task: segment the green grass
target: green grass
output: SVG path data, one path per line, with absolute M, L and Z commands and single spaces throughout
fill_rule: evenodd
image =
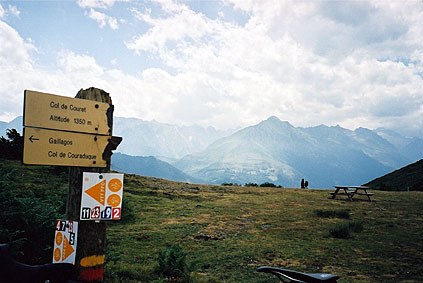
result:
M 350 215 L 348 211 L 343 209 L 341 210 L 329 210 L 317 209 L 313 212 L 319 217 L 328 218 L 341 218 L 350 219 Z
M 340 282 L 423 282 L 423 192 L 397 192 L 375 191 L 371 202 L 359 197 L 353 202 L 343 199 L 330 199 L 329 191 L 274 188 L 223 186 L 212 186 L 180 183 L 126 174 L 124 185 L 124 207 L 122 213 L 123 221 L 108 222 L 106 249 L 105 282 L 161 282 L 157 269 L 159 252 L 177 244 L 183 249 L 193 282 L 278 282 L 276 277 L 256 272 L 257 267 L 267 265 L 307 272 L 327 272 L 341 276 Z M 10 194 L 23 199 L 33 194 L 38 200 L 45 199 L 47 203 L 54 202 L 58 212 L 63 213 L 63 204 L 67 183 L 66 174 L 54 171 L 52 167 L 24 166 L 6 161 L 0 166 L 4 175 L 10 166 L 16 171 L 8 179 L 12 182 Z M 346 222 L 351 233 L 349 238 L 333 238 L 328 231 Z M 317 211 L 336 215 L 328 217 L 317 215 Z M 52 226 L 52 237 L 49 243 L 53 244 L 54 230 Z
M 329 191 L 272 188 L 207 186 L 176 183 L 158 179 L 126 175 L 124 197 L 130 200 L 136 219 L 133 224 L 110 223 L 107 234 L 108 247 L 119 254 L 119 261 L 108 261 L 105 269 L 107 282 L 118 282 L 122 280 L 130 282 L 152 282 L 159 279 L 154 272 L 158 251 L 175 244 L 180 245 L 187 254 L 186 261 L 194 267 L 191 276 L 195 282 L 279 282 L 271 276 L 256 272 L 256 267 L 268 265 L 308 272 L 326 272 L 342 276 L 340 282 L 393 282 L 404 281 L 415 282 L 422 281 L 423 239 L 422 220 L 423 193 L 417 192 L 404 193 L 376 191 L 372 203 L 364 199 L 351 202 L 340 199 L 330 199 Z M 331 237 L 329 231 L 335 226 L 346 222 L 351 237 L 340 239 Z M 129 265 L 134 268 L 127 277 L 124 271 Z M 331 216 L 319 216 L 316 211 L 320 211 Z
M 330 235 L 335 238 L 342 238 L 344 239 L 352 237 L 352 233 L 358 233 L 362 231 L 363 229 L 363 225 L 361 221 L 359 221 L 355 220 L 355 221 L 346 222 L 337 224 L 332 228 L 329 231 Z

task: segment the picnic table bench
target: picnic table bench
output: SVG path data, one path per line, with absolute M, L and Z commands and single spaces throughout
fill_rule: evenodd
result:
M 332 195 L 332 199 L 335 199 L 337 195 L 347 195 L 349 200 L 352 201 L 354 196 L 357 195 L 363 195 L 367 196 L 368 199 L 371 203 L 371 199 L 370 197 L 374 194 L 372 193 L 368 193 L 366 190 L 370 188 L 366 186 L 341 186 L 337 185 L 335 186 L 334 186 L 336 190 L 335 191 L 330 193 Z

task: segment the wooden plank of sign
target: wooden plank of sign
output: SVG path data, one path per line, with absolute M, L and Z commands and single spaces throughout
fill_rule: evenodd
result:
M 35 128 L 24 128 L 24 145 L 23 164 L 42 165 L 73 166 L 86 167 L 106 167 L 106 162 L 103 158 L 103 154 L 109 142 L 110 137 L 106 136 L 69 132 Z
M 113 109 L 113 105 L 106 103 L 76 98 L 67 97 L 27 90 L 25 90 L 24 107 L 24 127 L 34 127 L 59 130 L 97 134 L 102 135 L 112 135 L 111 122 Z

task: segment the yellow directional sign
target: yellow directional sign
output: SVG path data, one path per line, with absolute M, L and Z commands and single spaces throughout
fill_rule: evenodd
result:
M 105 136 L 52 130 L 33 128 L 24 128 L 24 143 L 23 164 L 68 166 L 89 167 L 106 167 L 106 162 L 103 158 L 103 154 L 109 142 L 110 136 Z
M 112 135 L 111 123 L 112 109 L 113 106 L 106 103 L 88 100 L 55 95 L 26 90 L 24 102 L 24 127 L 36 127 L 50 129 L 106 135 Z

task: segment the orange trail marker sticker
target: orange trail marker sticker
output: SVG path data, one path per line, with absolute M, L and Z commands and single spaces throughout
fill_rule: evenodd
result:
M 56 227 L 53 251 L 53 263 L 66 263 L 75 264 L 75 260 L 77 245 L 78 222 L 74 221 L 64 220 L 56 220 Z
M 61 245 L 63 237 L 61 232 L 57 232 L 55 239 L 57 245 Z
M 56 248 L 54 251 L 54 261 L 56 261 L 56 262 L 60 261 L 61 257 L 61 252 L 60 248 Z
M 106 180 L 104 180 L 87 190 L 84 192 L 86 193 L 101 204 L 104 205 L 105 203 L 105 196 L 106 184 Z
M 110 179 L 108 186 L 109 190 L 113 192 L 118 192 L 122 187 L 122 183 L 119 179 L 115 178 L 111 180 Z
M 106 220 L 120 220 L 124 183 L 123 185 L 124 178 L 124 174 L 118 173 L 105 173 L 83 172 L 82 181 L 82 186 L 80 220 L 93 220 L 97 221 Z
M 75 251 L 73 247 L 69 243 L 69 241 L 65 235 L 64 237 L 64 241 L 63 248 L 62 259 L 65 260 Z
M 107 204 L 113 207 L 116 207 L 120 205 L 121 201 L 121 200 L 120 196 L 116 194 L 113 194 L 109 196 L 107 200 Z

